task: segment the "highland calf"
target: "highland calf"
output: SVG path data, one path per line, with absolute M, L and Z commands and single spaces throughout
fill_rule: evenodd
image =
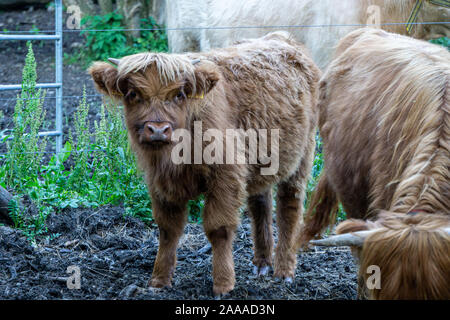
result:
M 131 143 L 141 167 L 144 171 L 152 200 L 154 217 L 160 229 L 160 245 L 150 283 L 152 287 L 170 286 L 176 262 L 176 248 L 187 219 L 187 202 L 203 193 L 206 197 L 203 218 L 205 232 L 212 245 L 214 295 L 225 294 L 234 288 L 235 280 L 232 247 L 234 233 L 239 221 L 239 209 L 247 199 L 253 227 L 254 247 L 254 262 L 257 273 L 265 273 L 272 264 L 272 208 L 271 189 L 273 184 L 278 183 L 278 198 L 277 215 L 279 238 L 274 261 L 274 276 L 290 280 L 294 275 L 296 263 L 295 238 L 299 228 L 307 180 L 310 174 L 315 143 L 317 88 L 320 72 L 299 43 L 289 40 L 289 35 L 281 32 L 271 34 L 261 39 L 249 40 L 228 48 L 205 53 L 180 55 L 159 53 L 145 53 L 114 60 L 118 68 L 102 62 L 96 63 L 89 69 L 99 91 L 109 96 L 121 99 L 125 106 L 125 117 Z M 265 133 L 256 136 L 258 148 L 252 148 L 248 138 L 237 150 L 217 137 L 227 137 L 227 131 L 233 129 L 247 133 L 253 130 Z M 275 172 L 264 174 L 262 170 L 271 166 L 260 153 L 264 149 L 269 150 L 271 161 L 278 161 Z M 243 147 L 246 162 L 228 162 L 228 155 L 235 157 Z M 198 153 L 198 147 L 217 161 L 207 162 Z M 254 158 L 253 152 L 258 152 L 257 163 L 249 163 L 248 158 Z
M 299 242 L 303 245 L 334 222 L 339 200 L 350 219 L 337 227 L 338 236 L 312 242 L 323 245 L 350 245 L 355 248 L 360 262 L 360 295 L 368 289 L 364 287 L 371 273 L 367 273 L 369 266 L 379 266 L 381 273 L 381 287 L 368 290 L 369 296 L 375 299 L 450 299 L 450 60 L 450 53 L 444 48 L 426 42 L 378 30 L 362 29 L 353 32 L 340 41 L 336 55 L 320 82 L 319 113 L 319 125 L 324 144 L 325 167 L 307 213 Z

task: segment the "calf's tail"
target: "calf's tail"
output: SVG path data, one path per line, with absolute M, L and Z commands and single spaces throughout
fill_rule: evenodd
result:
M 318 184 L 312 196 L 310 204 L 306 213 L 304 221 L 297 239 L 297 248 L 304 247 L 307 245 L 310 240 L 331 224 L 335 222 L 338 205 L 338 200 L 336 194 L 333 190 L 324 171 L 321 176 Z

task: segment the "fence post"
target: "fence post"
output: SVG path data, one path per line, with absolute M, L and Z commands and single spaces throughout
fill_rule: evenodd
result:
M 60 133 L 56 138 L 56 153 L 59 154 L 62 149 L 63 136 L 62 119 L 62 113 L 63 81 L 63 9 L 62 0 L 55 0 L 55 35 L 59 36 L 55 43 L 55 82 L 61 84 L 56 90 L 56 117 L 55 121 L 56 131 Z

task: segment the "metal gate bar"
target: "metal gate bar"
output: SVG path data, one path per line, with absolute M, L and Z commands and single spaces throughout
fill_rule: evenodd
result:
M 62 108 L 63 86 L 63 11 L 62 0 L 55 0 L 55 35 L 9 35 L 0 34 L 0 41 L 5 40 L 50 40 L 55 41 L 55 83 L 43 83 L 35 85 L 37 88 L 46 89 L 56 89 L 56 110 L 55 123 L 56 131 L 44 132 L 39 133 L 39 136 L 56 136 L 56 152 L 60 153 L 62 149 L 63 134 L 62 131 Z M 22 90 L 22 86 L 20 85 L 0 85 L 0 91 Z

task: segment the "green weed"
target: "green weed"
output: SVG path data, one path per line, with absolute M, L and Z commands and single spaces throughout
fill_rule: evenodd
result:
M 441 38 L 430 40 L 431 43 L 437 44 L 446 47 L 449 51 L 450 49 L 450 38 L 446 37 L 441 37 Z
M 132 44 L 127 40 L 126 31 L 113 31 L 126 28 L 124 22 L 123 16 L 115 12 L 112 12 L 105 15 L 89 16 L 84 17 L 81 23 L 86 29 L 95 30 L 112 30 L 99 32 L 86 30 L 81 32 L 85 37 L 85 45 L 79 54 L 71 55 L 66 55 L 66 62 L 73 63 L 81 61 L 83 65 L 87 66 L 93 61 L 104 61 L 111 57 L 118 58 L 137 53 L 150 51 L 155 52 L 164 52 L 168 51 L 168 45 L 166 33 L 162 30 L 147 30 L 150 29 L 161 29 L 152 17 L 141 19 L 141 28 L 146 30 L 141 31 L 141 36 L 132 40 Z

